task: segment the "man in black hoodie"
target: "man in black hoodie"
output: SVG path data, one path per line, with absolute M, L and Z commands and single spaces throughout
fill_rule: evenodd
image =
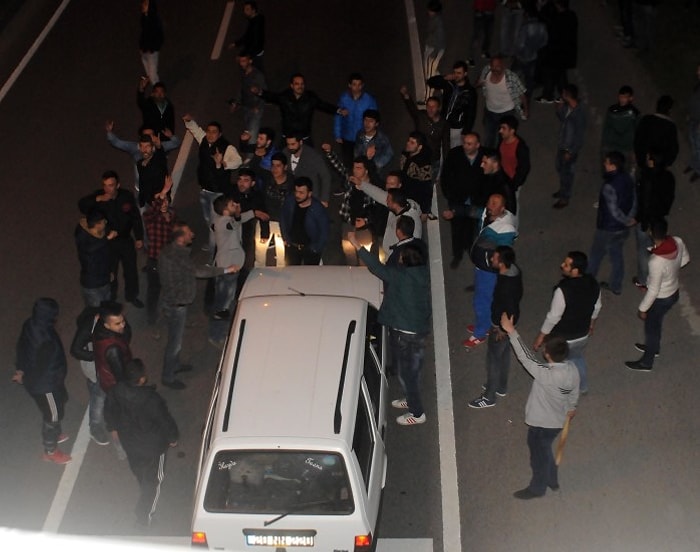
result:
M 179 436 L 179 432 L 175 421 L 169 412 L 166 404 L 153 385 L 146 385 L 147 379 L 143 362 L 139 359 L 134 359 L 127 364 L 125 380 L 118 382 L 108 395 L 105 407 L 105 418 L 108 429 L 117 431 L 132 471 L 138 480 L 141 493 L 135 510 L 137 523 L 149 526 L 156 508 L 164 473 L 166 453 L 169 447 L 176 447 Z
M 43 419 L 42 434 L 44 449 L 43 460 L 59 464 L 67 464 L 72 460 L 70 456 L 59 449 L 58 444 L 68 440 L 68 436 L 62 433 L 61 423 L 64 413 L 64 406 L 69 398 L 64 384 L 67 371 L 65 352 L 60 338 L 54 327 L 59 311 L 58 303 L 52 298 L 40 298 L 35 302 L 31 318 L 25 321 L 16 347 L 16 372 L 13 382 L 22 383 L 41 411 Z
M 507 393 L 508 374 L 510 363 L 510 342 L 507 334 L 500 325 L 501 316 L 506 313 L 508 317 L 513 317 L 513 323 L 517 324 L 520 312 L 519 303 L 523 294 L 522 274 L 519 268 L 515 263 L 515 251 L 509 246 L 497 246 L 491 258 L 491 266 L 498 272 L 496 285 L 491 306 L 491 315 L 492 327 L 489 333 L 487 357 L 487 381 L 480 396 L 468 403 L 470 408 L 487 408 L 495 405 L 496 396 L 505 397 Z

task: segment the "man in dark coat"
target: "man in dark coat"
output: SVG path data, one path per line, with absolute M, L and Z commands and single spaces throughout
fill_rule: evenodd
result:
M 25 321 L 17 344 L 16 359 L 16 374 L 13 381 L 22 383 L 41 411 L 43 419 L 42 434 L 44 449 L 43 460 L 59 464 L 67 464 L 72 460 L 71 456 L 60 450 L 58 444 L 67 440 L 68 436 L 62 433 L 61 424 L 68 395 L 64 384 L 67 371 L 65 352 L 60 338 L 54 327 L 59 311 L 58 303 L 52 298 L 40 298 L 35 302 L 31 318 Z
M 160 492 L 160 485 L 164 477 L 166 453 L 169 447 L 176 447 L 179 436 L 178 428 L 165 403 L 153 385 L 146 385 L 147 379 L 143 363 L 140 359 L 134 359 L 126 365 L 125 379 L 119 382 L 108 395 L 105 407 L 105 418 L 108 429 L 117 431 L 129 462 L 130 467 L 139 482 L 140 496 L 135 510 L 137 523 L 149 526 L 155 511 Z

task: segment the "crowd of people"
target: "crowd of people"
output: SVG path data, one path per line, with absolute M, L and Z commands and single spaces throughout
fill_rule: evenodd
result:
M 223 135 L 221 122 L 211 120 L 201 126 L 189 112 L 181 118 L 197 145 L 197 177 L 201 214 L 209 233 L 203 244 L 209 262 L 198 266 L 190 254 L 195 232 L 172 208 L 173 181 L 166 156 L 183 142 L 175 133 L 175 110 L 158 75 L 158 54 L 164 39 L 155 0 L 143 0 L 140 48 L 146 75 L 139 81 L 136 97 L 143 121 L 135 141 L 118 138 L 113 120 L 105 124 L 108 143 L 133 157 L 135 192 L 122 188 L 119 175 L 111 169 L 102 173 L 100 188 L 78 200 L 81 217 L 73 233 L 80 263 L 80 289 L 85 305 L 69 352 L 82 364 L 88 387 L 90 432 L 96 444 L 122 446 L 142 489 L 136 515 L 147 526 L 154 512 L 167 447 L 177 445 L 178 428 L 161 397 L 147 382 L 145 366 L 130 350 L 131 330 L 118 298 L 120 265 L 126 302 L 144 311 L 155 337 L 161 317 L 167 329 L 160 382 L 172 391 L 187 388 L 178 376 L 194 369 L 179 359 L 189 308 L 197 298 L 197 278 L 208 279 L 209 342 L 222 348 L 245 275 L 256 266 L 320 265 L 336 262 L 345 237 L 357 253 L 343 262 L 367 265 L 387 286 L 379 319 L 389 329 L 391 360 L 406 395 L 391 404 L 406 411 L 396 421 L 405 426 L 426 423 L 420 383 L 430 316 L 428 249 L 422 238 L 426 221 L 439 215 L 450 228 L 452 270 L 459 268 L 466 254 L 473 266 L 473 322 L 462 345 L 469 351 L 487 342 L 486 384 L 469 406 L 478 409 L 492 407 L 507 394 L 511 346 L 534 380 L 526 411 L 533 471 L 532 483 L 514 496 L 531 499 L 559 486 L 550 446 L 568 417 L 573 417 L 579 394 L 588 393 L 588 377 L 583 352 L 602 308 L 602 291 L 620 295 L 624 281 L 623 244 L 635 232 L 638 262 L 632 285 L 646 292 L 637 312 L 645 326 L 645 342 L 634 345 L 644 356 L 625 364 L 634 371 L 650 371 L 659 352 L 663 317 L 678 299 L 678 271 L 690 259 L 681 238 L 669 236 L 667 218 L 673 205 L 675 180 L 669 169 L 678 155 L 678 133 L 670 114 L 673 98 L 660 96 L 655 113 L 642 116 L 634 104 L 634 90 L 626 84 L 619 88 L 618 101 L 606 111 L 600 145 L 602 180 L 595 233 L 588 254 L 578 250 L 566 252 L 548 312 L 532 348 L 543 348 L 545 361 L 537 361 L 516 331 L 523 288 L 522 273 L 516 261 L 521 195 L 531 169 L 530 147 L 519 133 L 521 121 L 528 121 L 534 89 L 543 88 L 536 102 L 554 103 L 559 129 L 553 156 L 560 181 L 551 207 L 564 210 L 572 200 L 577 161 L 585 139 L 590 139 L 586 106 L 566 72 L 577 64 L 577 19 L 567 0 L 505 1 L 501 6 L 499 53 L 491 53 L 496 0 L 473 0 L 474 30 L 470 53 L 440 74 L 446 41 L 440 1 L 430 0 L 423 64 L 427 95 L 416 102 L 405 85 L 397 91 L 414 126 L 398 154 L 383 128 L 382 112 L 360 73 L 352 72 L 336 104 L 326 101 L 307 88 L 304 75 L 295 73 L 284 91 L 268 90 L 264 70 L 265 20 L 254 0 L 242 2 L 247 31 L 232 43 L 241 73 L 241 96 L 229 100 L 232 114 L 242 113 L 244 129 L 236 145 Z M 68 438 L 61 430 L 67 360 L 54 327 L 59 307 L 53 299 L 39 298 L 18 342 L 17 375 L 43 412 L 44 459 L 62 465 L 72 459 L 57 446 Z M 333 139 L 313 147 L 313 118 L 316 111 L 334 116 Z M 146 302 L 141 301 L 138 249 L 146 251 Z M 279 131 L 262 125 L 264 112 L 274 106 L 280 110 Z M 440 189 L 446 208 L 433 214 L 433 189 Z M 596 280 L 606 255 L 612 268 L 608 281 Z M 476 132 L 479 90 L 483 98 L 483 133 Z M 468 74 L 479 56 L 486 61 L 473 83 Z M 694 180 L 700 171 L 695 153 L 687 171 Z

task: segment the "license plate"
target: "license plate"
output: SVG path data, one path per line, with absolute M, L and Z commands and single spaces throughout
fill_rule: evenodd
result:
M 314 538 L 316 531 L 311 530 L 289 531 L 253 530 L 247 529 L 243 531 L 246 539 L 246 545 L 251 546 L 286 547 L 314 547 Z

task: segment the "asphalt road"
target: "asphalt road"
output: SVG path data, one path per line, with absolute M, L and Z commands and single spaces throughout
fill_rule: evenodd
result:
M 626 283 L 622 296 L 604 295 L 604 308 L 587 351 L 591 392 L 581 401 L 560 472 L 562 491 L 525 504 L 512 498 L 512 492 L 528 484 L 529 470 L 523 418 L 530 379 L 513 360 L 509 393 L 495 408 L 475 412 L 465 404 L 479 393 L 484 376 L 485 346 L 467 354 L 460 345 L 472 317 L 471 296 L 463 290 L 473 280 L 468 262 L 444 273 L 458 481 L 448 480 L 440 473 L 434 362 L 426 362 L 427 424 L 412 428 L 391 427 L 388 434 L 390 462 L 381 531 L 381 537 L 433 539 L 435 551 L 442 550 L 441 486 L 457 487 L 463 550 L 694 550 L 700 546 L 696 400 L 699 321 L 697 262 L 683 270 L 681 302 L 666 319 L 662 355 L 651 374 L 630 373 L 622 362 L 638 358 L 632 344 L 643 336 L 635 314 L 640 295 L 628 282 L 634 271 L 633 242 L 626 247 Z M 100 185 L 99 176 L 108 167 L 119 171 L 124 187 L 131 187 L 132 169 L 128 156 L 110 148 L 104 139 L 103 120 L 114 119 L 121 137 L 131 137 L 140 121 L 133 94 L 142 69 L 136 47 L 138 16 L 136 9 L 73 0 L 0 105 L 0 149 L 4 198 L 0 283 L 2 295 L 0 353 L 6 370 L 0 384 L 0 461 L 0 525 L 36 530 L 43 527 L 63 470 L 40 462 L 39 414 L 24 390 L 10 383 L 17 335 L 37 296 L 54 296 L 63 308 L 58 328 L 67 347 L 81 306 L 72 231 L 78 217 L 76 200 Z M 520 132 L 532 148 L 533 169 L 522 195 L 521 235 L 515 247 L 526 279 L 520 334 L 533 341 L 544 316 L 562 257 L 571 249 L 589 250 L 594 227 L 599 183 L 598 144 L 602 112 L 624 82 L 634 86 L 639 109 L 650 112 L 658 93 L 632 53 L 619 48 L 612 35 L 612 14 L 595 2 L 574 2 L 581 24 L 579 69 L 572 77 L 584 93 L 589 112 L 590 129 L 577 174 L 573 202 L 564 211 L 552 211 L 549 196 L 556 187 L 553 156 L 556 127 L 552 106 L 535 105 Z M 308 87 L 332 102 L 341 93 L 349 71 L 361 71 L 380 104 L 384 127 L 398 152 L 410 125 L 396 94 L 400 84 L 413 82 L 403 2 L 346 2 L 291 1 L 262 4 L 268 18 L 267 74 L 270 87 L 281 90 L 292 71 L 306 73 Z M 224 101 L 239 89 L 238 70 L 230 52 L 213 62 L 210 57 L 225 1 L 162 3 L 168 41 L 161 54 L 161 71 L 179 116 L 188 111 L 201 120 L 221 119 L 226 135 L 234 141 L 242 126 L 229 115 Z M 218 352 L 206 343 L 206 320 L 199 309 L 192 308 L 183 356 L 197 365 L 185 392 L 162 391 L 183 432 L 179 447 L 170 453 L 155 535 L 187 537 L 199 437 Z M 89 445 L 58 530 L 69 534 L 133 535 L 132 510 L 137 491 L 136 481 L 112 448 Z M 0 74 L 3 83 L 60 2 L 24 6 L 5 28 Z M 684 237 L 692 256 L 698 247 L 697 192 L 681 176 L 686 147 L 675 167 L 678 183 L 670 230 Z M 448 48 L 442 68 L 465 56 L 471 21 L 466 3 L 447 2 Z M 135 330 L 133 348 L 157 377 L 164 343 L 146 329 L 144 313 L 130 307 L 127 314 Z M 195 156 L 189 156 L 176 202 L 178 212 L 193 223 L 200 245 L 205 234 L 196 199 Z M 87 392 L 77 363 L 71 362 L 65 430 L 76 436 L 86 406 Z M 313 133 L 317 144 L 330 137 L 331 118 L 318 113 Z M 242 24 L 238 5 L 228 38 L 238 34 Z M 442 224 L 443 259 L 449 261 L 449 238 Z M 265 121 L 277 125 L 277 110 L 270 106 Z M 423 27 L 423 3 L 417 3 L 418 27 Z

